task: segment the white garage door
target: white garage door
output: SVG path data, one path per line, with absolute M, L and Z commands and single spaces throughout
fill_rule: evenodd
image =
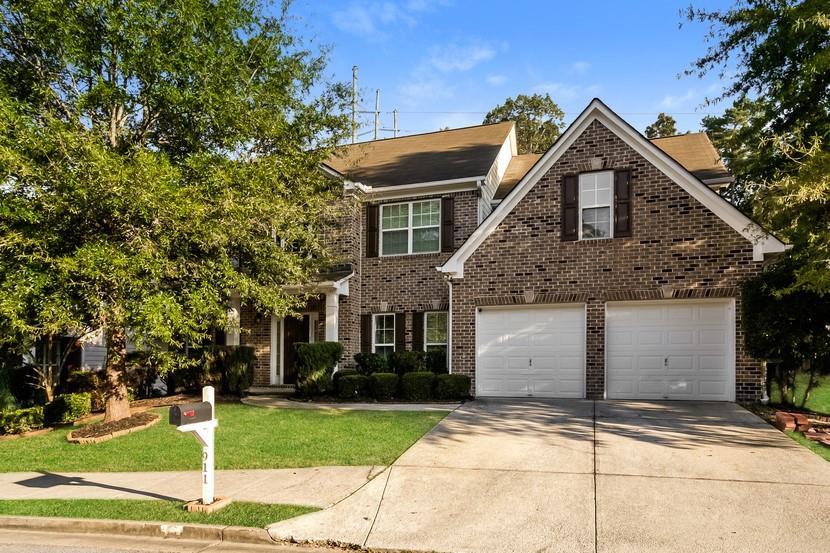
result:
M 734 311 L 731 300 L 698 300 L 648 303 L 608 303 L 606 315 L 606 384 L 607 396 L 612 399 L 661 399 L 734 401 Z
M 476 393 L 480 396 L 582 398 L 585 394 L 584 378 L 585 340 L 585 309 L 583 305 L 553 307 L 483 309 L 477 314 L 476 333 Z

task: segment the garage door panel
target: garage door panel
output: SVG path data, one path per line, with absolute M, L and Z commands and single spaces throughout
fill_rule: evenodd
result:
M 725 345 L 727 336 L 722 330 L 707 330 L 705 329 L 700 331 L 699 336 L 699 343 L 702 345 Z
M 584 397 L 584 380 L 585 336 L 584 305 L 555 307 L 484 310 L 478 313 L 476 331 L 477 340 L 476 383 L 477 395 L 485 396 Z
M 668 301 L 660 304 L 608 304 L 606 322 L 607 337 L 606 387 L 608 398 L 627 399 L 689 399 L 728 400 L 732 397 L 733 377 L 731 366 L 734 328 L 731 301 L 690 301 L 681 303 Z

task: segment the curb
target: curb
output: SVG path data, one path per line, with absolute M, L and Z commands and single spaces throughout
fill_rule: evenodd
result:
M 194 524 L 182 523 L 87 519 L 19 516 L 0 515 L 0 529 L 55 532 L 78 534 L 112 534 L 158 538 L 183 539 L 246 544 L 264 544 L 277 545 L 264 528 Z

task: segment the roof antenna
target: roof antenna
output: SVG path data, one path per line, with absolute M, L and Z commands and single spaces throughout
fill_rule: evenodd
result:
M 356 121 L 357 107 L 357 82 L 358 66 L 354 65 L 352 69 L 352 92 L 351 115 L 351 120 L 352 134 L 351 143 L 354 144 L 357 140 L 357 125 Z
M 374 116 L 374 140 L 378 140 L 378 134 L 380 126 L 380 89 L 376 89 L 375 107 Z

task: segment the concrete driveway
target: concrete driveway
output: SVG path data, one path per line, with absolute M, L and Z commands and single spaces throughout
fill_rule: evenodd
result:
M 827 517 L 830 494 L 830 465 L 735 404 L 716 403 L 502 400 L 470 402 L 452 413 L 378 477 L 330 509 L 273 525 L 269 530 L 275 538 L 316 541 L 331 540 L 373 548 L 467 552 L 501 551 L 636 552 L 794 551 L 799 553 L 827 550 L 830 539 Z

